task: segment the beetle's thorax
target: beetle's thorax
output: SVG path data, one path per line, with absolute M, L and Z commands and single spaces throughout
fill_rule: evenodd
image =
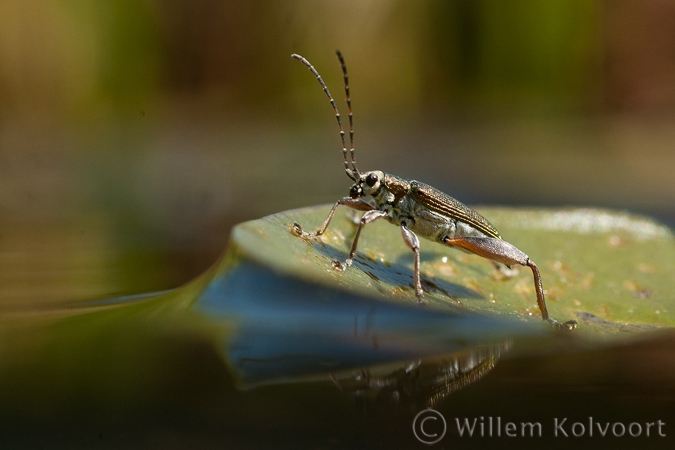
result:
M 397 205 L 401 200 L 410 190 L 410 183 L 402 178 L 376 170 L 362 173 L 359 174 L 355 183 L 350 187 L 350 197 L 355 199 L 360 198 L 369 203 L 378 209 L 383 209 L 388 206 L 393 207 Z

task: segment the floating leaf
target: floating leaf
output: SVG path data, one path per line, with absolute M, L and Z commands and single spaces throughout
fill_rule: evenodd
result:
M 675 299 L 671 278 L 675 270 L 675 238 L 668 228 L 649 219 L 622 212 L 590 209 L 536 210 L 497 208 L 479 208 L 480 212 L 495 225 L 505 239 L 527 253 L 540 267 L 550 315 L 561 321 L 577 319 L 581 326 L 575 333 L 600 335 L 657 329 L 675 324 Z M 376 298 L 401 305 L 416 306 L 412 274 L 413 255 L 403 242 L 398 228 L 382 221 L 369 224 L 363 231 L 354 264 L 344 272 L 336 271 L 330 262 L 346 258 L 356 227 L 348 212 L 339 210 L 325 234 L 313 240 L 292 234 L 292 224 L 297 221 L 306 231 L 318 228 L 330 210 L 326 205 L 285 212 L 238 225 L 232 232 L 232 243 L 245 258 L 249 258 L 277 273 L 307 282 Z M 469 311 L 521 321 L 541 322 L 531 272 L 527 267 L 513 267 L 515 273 L 500 273 L 485 259 L 428 241 L 421 240 L 421 268 L 423 288 L 430 308 L 441 311 Z

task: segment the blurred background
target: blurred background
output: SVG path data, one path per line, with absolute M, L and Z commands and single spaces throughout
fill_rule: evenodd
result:
M 223 253 L 233 224 L 287 209 L 332 202 L 346 194 L 351 181 L 344 175 L 338 133 L 331 109 L 313 76 L 289 54 L 300 53 L 317 67 L 346 115 L 336 48 L 344 53 L 350 73 L 358 165 L 424 181 L 469 204 L 612 207 L 650 215 L 671 225 L 675 223 L 675 3 L 665 0 L 546 1 L 528 0 L 332 1 L 120 0 L 116 2 L 11 0 L 0 2 L 0 314 L 46 308 L 67 300 L 80 300 L 177 287 L 205 270 Z

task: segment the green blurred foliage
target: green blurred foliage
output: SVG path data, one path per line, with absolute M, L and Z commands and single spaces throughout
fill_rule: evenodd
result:
M 0 8 L 0 41 L 3 45 L 0 51 L 0 90 L 3 99 L 2 116 L 11 114 L 13 110 L 27 110 L 34 114 L 62 114 L 74 118 L 111 109 L 127 108 L 149 100 L 159 90 L 161 54 L 155 8 L 145 2 L 125 0 L 117 2 L 84 1 L 80 2 L 4 2 Z
M 490 0 L 432 0 L 415 2 L 313 1 L 122 0 L 117 2 L 9 0 L 0 2 L 0 267 L 5 268 L 0 303 L 18 305 L 20 298 L 60 299 L 139 291 L 181 284 L 204 270 L 225 248 L 229 229 L 234 223 L 287 209 L 332 201 L 346 189 L 333 113 L 311 74 L 289 55 L 298 52 L 314 63 L 343 109 L 342 78 L 333 50 L 342 49 L 349 67 L 359 163 L 429 182 L 467 202 L 519 204 L 581 204 L 627 208 L 673 220 L 673 117 L 675 102 L 675 8 L 666 2 Z M 78 276 L 60 278 L 46 268 L 72 269 Z
M 438 64 L 439 73 L 427 85 L 442 85 L 445 79 L 451 81 L 446 89 L 454 94 L 452 100 L 473 103 L 482 103 L 492 106 L 560 103 L 564 105 L 590 107 L 596 106 L 601 99 L 599 90 L 594 96 L 588 97 L 592 88 L 597 88 L 601 77 L 600 21 L 601 17 L 601 3 L 582 1 L 561 1 L 539 2 L 535 0 L 508 2 L 482 0 L 480 1 L 434 2 L 430 13 L 431 47 Z M 444 96 L 440 97 L 445 101 L 451 100 Z
M 306 85 L 287 56 L 294 50 L 306 56 L 320 68 L 336 68 L 332 50 L 341 47 L 357 76 L 361 107 L 381 111 L 399 107 L 447 108 L 446 102 L 460 102 L 480 108 L 547 107 L 580 110 L 626 107 L 631 97 L 647 96 L 643 80 L 651 76 L 667 96 L 652 100 L 652 105 L 675 105 L 671 83 L 674 67 L 670 26 L 675 12 L 664 2 L 549 1 L 521 0 L 506 2 L 487 0 L 357 2 L 295 0 L 290 2 L 250 1 L 151 1 L 125 0 L 117 2 L 71 2 L 7 1 L 0 5 L 0 114 L 7 115 L 17 108 L 53 108 L 52 113 L 73 111 L 85 115 L 108 108 L 137 109 L 163 99 L 170 102 L 196 96 L 207 103 L 210 97 L 218 115 L 269 113 L 288 103 L 292 89 Z M 339 84 L 339 75 L 322 70 L 331 84 Z M 308 109 L 306 99 L 293 103 L 298 110 Z M 632 50 L 629 42 L 650 49 L 644 52 Z
M 305 54 L 319 67 L 334 67 L 332 48 L 341 47 L 354 65 L 376 67 L 372 75 L 359 73 L 358 84 L 361 92 L 377 92 L 377 108 L 383 110 L 398 106 L 409 107 L 438 98 L 458 97 L 467 102 L 497 106 L 506 104 L 557 101 L 588 104 L 589 85 L 595 87 L 600 76 L 598 33 L 601 4 L 594 2 L 479 1 L 379 2 L 371 4 L 297 1 L 280 3 L 265 1 L 231 2 L 145 1 L 125 0 L 117 2 L 4 2 L 1 10 L 0 88 L 5 114 L 30 102 L 36 108 L 54 108 L 53 113 L 72 112 L 77 116 L 111 108 L 125 111 L 173 94 L 216 93 L 226 108 L 276 108 L 286 101 L 292 85 L 306 85 L 287 58 L 291 50 Z M 339 80 L 334 73 L 327 78 Z

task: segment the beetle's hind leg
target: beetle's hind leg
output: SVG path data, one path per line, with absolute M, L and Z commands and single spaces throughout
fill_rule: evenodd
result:
M 480 256 L 502 264 L 509 265 L 517 264 L 530 267 L 533 274 L 538 305 L 543 319 L 555 326 L 561 328 L 571 329 L 576 328 L 577 322 L 573 320 L 561 323 L 550 317 L 547 310 L 540 273 L 535 263 L 524 253 L 511 244 L 501 239 L 491 238 L 468 237 L 454 238 L 445 237 L 441 240 L 446 245 L 454 247 L 458 247 Z

